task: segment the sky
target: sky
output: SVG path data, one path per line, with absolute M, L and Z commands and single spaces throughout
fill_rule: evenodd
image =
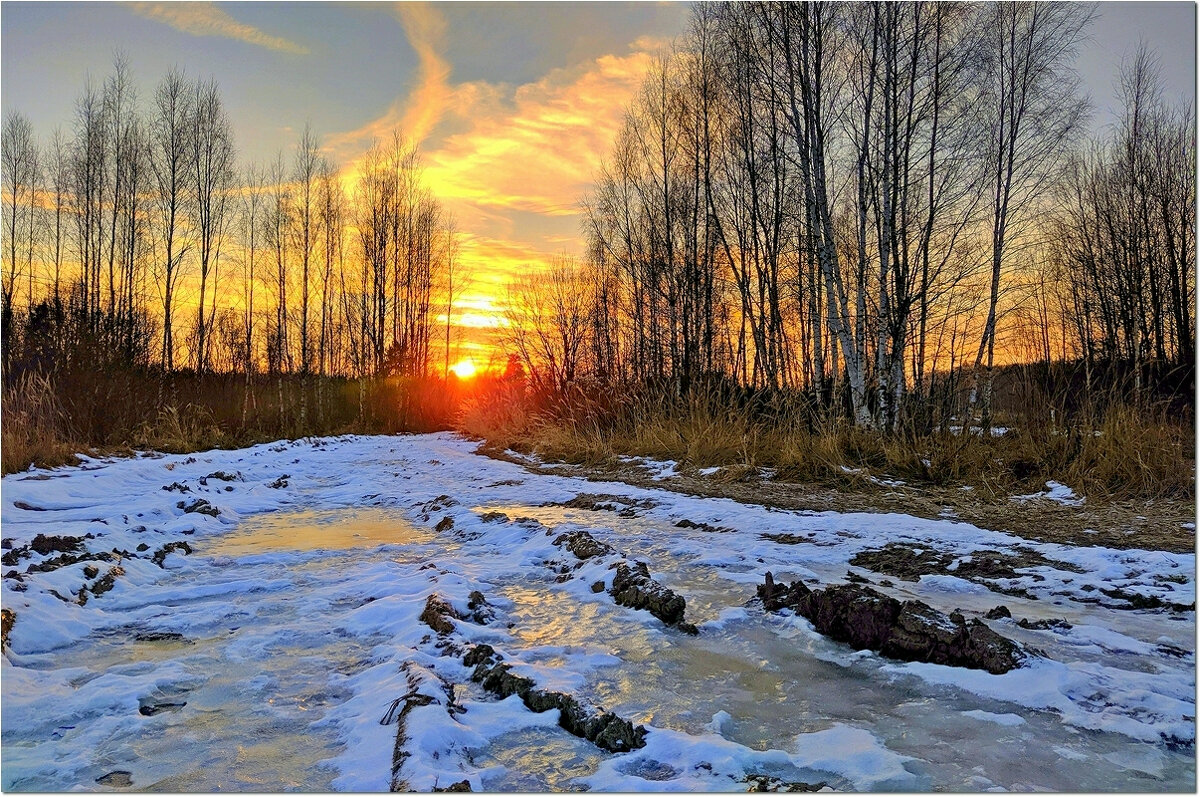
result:
M 25 114 L 44 140 L 57 125 L 70 129 L 74 102 L 88 79 L 102 83 L 118 50 L 127 56 L 144 103 L 168 67 L 179 66 L 190 75 L 214 76 L 221 88 L 243 162 L 269 162 L 282 150 L 287 161 L 306 123 L 322 138 L 326 155 L 349 170 L 373 140 L 398 126 L 420 142 L 429 186 L 454 215 L 462 234 L 462 262 L 475 276 L 462 305 L 487 324 L 505 284 L 515 275 L 560 253 L 581 254 L 579 202 L 622 122 L 625 109 L 655 54 L 686 29 L 690 6 L 674 2 L 479 3 L 107 3 L 3 2 L 0 6 L 0 108 Z M 1190 2 L 1102 2 L 1076 65 L 1096 108 L 1092 123 L 1097 130 L 1114 121 L 1119 111 L 1113 84 L 1119 63 L 1144 39 L 1157 52 L 1168 96 L 1195 99 L 1196 6 Z

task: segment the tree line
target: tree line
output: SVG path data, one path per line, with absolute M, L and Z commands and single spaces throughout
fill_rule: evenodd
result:
M 449 305 L 440 301 L 462 290 L 453 220 L 423 182 L 419 150 L 398 131 L 368 150 L 354 179 L 345 181 L 321 151 L 321 140 L 306 126 L 292 152 L 267 163 L 239 163 L 232 126 L 217 83 L 172 68 L 143 100 L 125 59 L 118 55 L 111 74 L 98 85 L 89 80 L 77 100 L 68 133 L 59 128 L 40 143 L 28 119 L 16 111 L 6 114 L 2 134 L 4 270 L 0 288 L 5 374 L 111 362 L 176 371 L 360 376 L 429 374 L 437 364 L 431 360 L 439 314 L 446 313 L 445 347 L 450 348 Z
M 712 376 L 752 388 L 801 390 L 847 414 L 857 426 L 890 430 L 941 402 L 943 419 L 966 410 L 990 425 L 993 375 L 999 358 L 1126 365 L 1134 374 L 1163 367 L 1191 368 L 1195 331 L 1195 129 L 1192 108 L 1166 103 L 1151 55 L 1144 46 L 1120 71 L 1125 116 L 1101 141 L 1086 140 L 1089 105 L 1070 66 L 1096 8 L 1076 3 L 750 3 L 697 4 L 686 35 L 653 65 L 584 204 L 588 251 L 581 262 L 556 265 L 549 292 L 514 286 L 513 318 L 535 315 L 550 329 L 539 336 L 512 326 L 532 374 L 541 369 L 550 385 L 584 377 L 606 382 L 669 384 L 677 394 Z

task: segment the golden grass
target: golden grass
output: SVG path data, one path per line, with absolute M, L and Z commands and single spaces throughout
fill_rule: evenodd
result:
M 36 374 L 23 375 L 3 390 L 0 423 L 3 473 L 14 473 L 35 464 L 50 467 L 74 462 L 76 452 L 127 453 L 136 448 L 178 453 L 243 446 L 261 442 L 323 434 L 418 432 L 448 429 L 462 399 L 462 386 L 433 379 L 388 377 L 360 382 L 338 378 L 260 375 L 249 382 L 243 376 L 223 374 L 160 374 L 118 369 L 114 372 L 84 371 L 48 376 Z
M 33 462 L 48 467 L 78 462 L 74 453 L 84 448 L 76 442 L 66 415 L 49 379 L 43 375 L 31 374 L 22 377 L 3 391 L 0 409 L 0 461 L 5 474 L 25 469 Z
M 1064 425 L 1023 425 L 1015 417 L 1007 434 L 995 436 L 937 430 L 926 433 L 903 431 L 887 435 L 828 418 L 814 417 L 803 408 L 778 401 L 767 407 L 739 408 L 718 395 L 702 393 L 677 401 L 642 394 L 603 408 L 590 403 L 533 408 L 511 394 L 501 400 L 478 401 L 461 418 L 459 428 L 497 448 L 533 452 L 545 459 L 587 466 L 612 468 L 621 454 L 675 460 L 683 471 L 720 466 L 723 479 L 752 478 L 762 467 L 775 470 L 775 481 L 845 487 L 870 485 L 872 477 L 889 477 L 934 487 L 970 485 L 994 499 L 1041 490 L 1049 479 L 1063 482 L 1081 494 L 1113 500 L 1166 498 L 1181 499 L 1194 497 L 1195 463 L 1193 427 L 1144 408 L 1117 406 L 1108 410 L 1098 422 L 1084 416 Z

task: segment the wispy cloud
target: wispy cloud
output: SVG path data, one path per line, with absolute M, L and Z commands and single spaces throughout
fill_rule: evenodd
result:
M 358 161 L 373 139 L 385 139 L 396 129 L 410 140 L 426 141 L 421 151 L 428 186 L 460 222 L 462 263 L 474 272 L 477 295 L 502 304 L 506 286 L 515 277 L 541 267 L 562 251 L 580 251 L 583 242 L 576 231 L 582 194 L 588 189 L 624 120 L 627 103 L 633 98 L 663 41 L 642 37 L 622 53 L 608 54 L 552 71 L 537 80 L 517 86 L 483 80 L 451 84 L 449 65 L 441 54 L 445 24 L 435 7 L 405 4 L 395 11 L 420 62 L 414 88 L 391 105 L 387 112 L 361 128 L 328 137 L 325 151 L 344 164 L 343 179 L 352 186 Z
M 455 88 L 452 111 L 467 127 L 445 138 L 437 148 L 426 153 L 427 172 L 435 194 L 447 200 L 461 200 L 495 212 L 520 211 L 551 216 L 577 215 L 580 196 L 591 183 L 602 157 L 608 152 L 624 118 L 625 107 L 637 91 L 654 55 L 640 48 L 624 55 L 606 55 L 570 69 L 558 69 L 539 80 L 514 89 L 483 83 L 463 84 Z
M 277 51 L 303 55 L 309 52 L 307 48 L 284 38 L 273 36 L 253 26 L 239 22 L 211 2 L 129 2 L 128 6 L 136 13 L 149 19 L 164 23 L 180 31 L 197 36 L 215 36 L 233 39 Z
M 401 131 L 406 138 L 419 144 L 429 135 L 444 113 L 452 89 L 447 85 L 452 68 L 442 55 L 446 28 L 445 19 L 432 4 L 423 2 L 399 2 L 392 5 L 393 14 L 403 26 L 407 40 L 419 59 L 413 88 L 407 95 L 399 97 L 382 115 L 360 128 L 330 136 L 326 143 L 326 149 L 338 156 L 357 158 L 375 139 L 384 139 L 395 130 Z

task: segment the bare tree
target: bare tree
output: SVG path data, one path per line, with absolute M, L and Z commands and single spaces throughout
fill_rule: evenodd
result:
M 992 380 L 996 334 L 997 310 L 1001 293 L 1001 273 L 1014 238 L 1021 236 L 1051 186 L 1062 157 L 1088 111 L 1088 100 L 1079 96 L 1078 78 L 1070 69 L 1071 59 L 1087 25 L 1094 16 L 1094 6 L 1086 4 L 1016 2 L 992 4 L 984 24 L 986 35 L 983 52 L 988 65 L 981 112 L 987 114 L 989 129 L 987 160 L 991 186 L 991 265 L 987 314 L 976 355 L 972 401 L 979 400 L 984 428 L 990 427 Z
M 224 110 L 217 85 L 214 80 L 198 81 L 194 84 L 189 120 L 192 151 L 191 162 L 194 172 L 193 188 L 195 192 L 196 231 L 200 273 L 200 290 L 196 333 L 197 341 L 195 364 L 197 372 L 204 373 L 209 352 L 209 330 L 215 319 L 215 305 L 222 244 L 230 218 L 231 198 L 235 174 L 235 154 L 230 123 Z M 207 323 L 205 315 L 205 304 L 209 289 L 210 275 L 213 306 L 209 310 Z
M 17 283 L 22 275 L 32 276 L 32 255 L 34 246 L 33 221 L 35 214 L 35 194 L 39 180 L 39 155 L 31 123 L 23 115 L 11 112 L 6 115 L 0 141 L 0 164 L 4 178 L 4 233 L 7 240 L 3 284 L 3 311 L 7 320 L 12 312 Z M 6 321 L 5 334 L 11 333 Z
M 311 289 L 310 270 L 317 237 L 315 233 L 318 213 L 316 193 L 318 176 L 321 170 L 321 161 L 318 151 L 318 142 L 310 126 L 306 125 L 296 150 L 293 174 L 295 186 L 295 221 L 293 249 L 299 256 L 301 271 L 300 298 L 301 307 L 300 330 L 300 354 L 301 372 L 307 374 L 311 369 L 311 358 L 312 350 L 309 333 L 309 308 Z
M 195 153 L 191 140 L 191 93 L 182 72 L 172 68 L 156 88 L 153 114 L 150 125 L 150 159 L 156 190 L 154 194 L 155 229 L 158 245 L 156 264 L 163 310 L 162 366 L 169 371 L 174 369 L 174 307 L 178 282 L 183 270 L 184 260 L 192 246 L 190 226 L 193 203 L 193 160 Z
M 558 256 L 544 273 L 533 272 L 517 280 L 510 285 L 505 307 L 507 342 L 520 356 L 535 388 L 549 394 L 560 394 L 579 377 L 593 298 L 585 291 L 588 283 L 581 268 L 572 257 Z

